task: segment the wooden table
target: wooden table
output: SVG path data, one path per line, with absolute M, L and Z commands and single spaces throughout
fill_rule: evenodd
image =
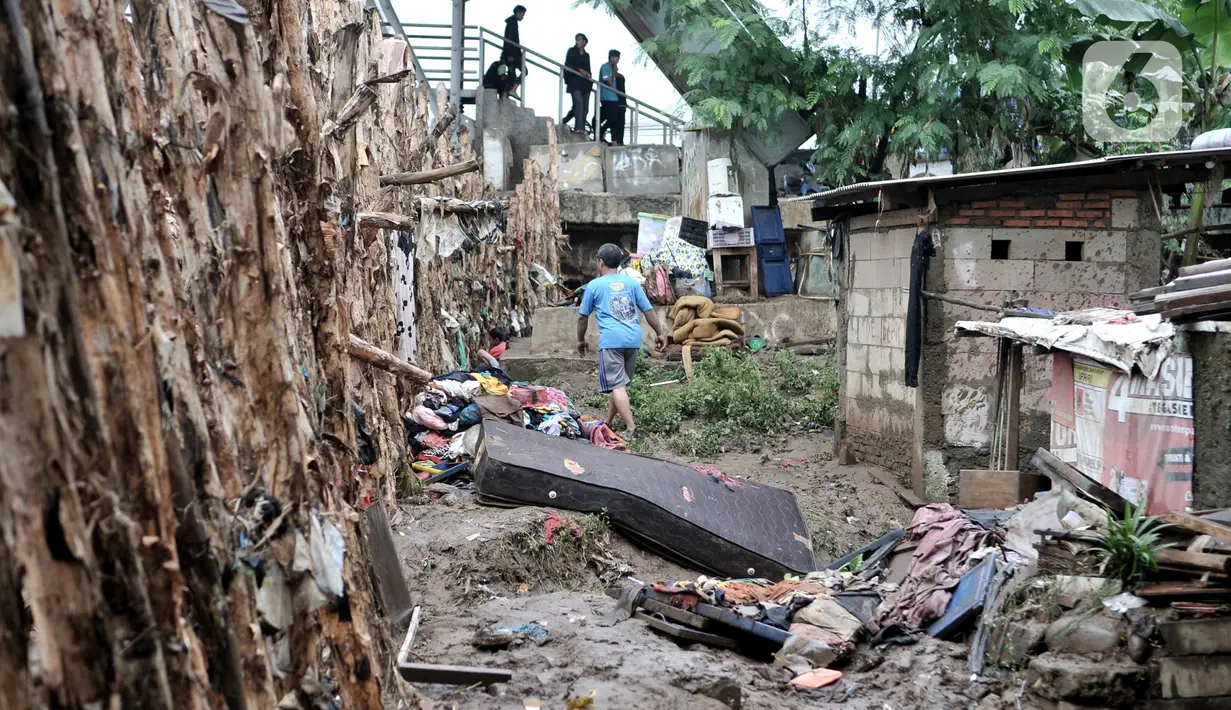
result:
M 747 289 L 752 299 L 757 299 L 759 294 L 759 283 L 757 251 L 755 247 L 742 247 L 740 248 L 716 248 L 711 251 L 714 261 L 715 299 L 720 298 L 724 286 L 738 287 Z M 738 260 L 739 270 L 739 278 L 724 281 L 723 272 L 723 259 L 731 259 Z

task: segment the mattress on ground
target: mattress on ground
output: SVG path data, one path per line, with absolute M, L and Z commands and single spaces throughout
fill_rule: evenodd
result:
M 651 458 L 612 451 L 587 443 L 554 437 L 498 421 L 486 420 L 473 472 L 480 502 L 497 505 L 518 504 L 540 505 L 589 513 L 605 512 L 614 526 L 660 553 L 706 572 L 732 577 L 760 577 L 779 579 L 786 573 L 807 573 L 815 569 L 808 529 L 792 492 L 736 479 L 727 484 L 693 468 Z

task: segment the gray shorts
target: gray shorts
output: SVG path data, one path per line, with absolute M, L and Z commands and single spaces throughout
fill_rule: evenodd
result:
M 637 359 L 640 348 L 599 349 L 599 363 L 598 372 L 600 389 L 601 393 L 608 393 L 615 389 L 628 387 L 633 376 Z

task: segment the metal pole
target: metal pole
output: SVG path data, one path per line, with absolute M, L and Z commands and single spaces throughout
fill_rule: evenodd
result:
M 451 36 L 450 100 L 456 110 L 460 113 L 461 109 L 461 99 L 464 65 L 465 5 L 466 0 L 453 0 Z M 481 66 L 480 71 L 486 69 Z
M 632 145 L 637 145 L 637 139 L 638 117 L 640 113 L 640 109 L 634 101 L 634 106 L 629 108 L 632 112 L 630 143 Z
M 563 73 L 562 72 L 558 74 L 559 79 L 558 86 L 558 98 L 557 121 L 557 125 L 562 124 L 564 98 L 565 86 Z
M 602 133 L 601 132 L 601 89 L 596 88 L 594 106 L 594 140 L 597 142 L 601 142 Z

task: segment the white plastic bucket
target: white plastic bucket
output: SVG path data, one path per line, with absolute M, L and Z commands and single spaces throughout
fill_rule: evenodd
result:
M 712 160 L 707 162 L 708 184 L 708 195 L 726 195 L 735 194 L 735 186 L 731 173 L 732 161 L 724 158 Z

